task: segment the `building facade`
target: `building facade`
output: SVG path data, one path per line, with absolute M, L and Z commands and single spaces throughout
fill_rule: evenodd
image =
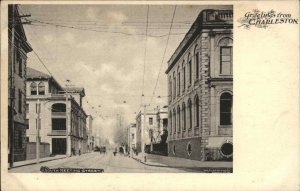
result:
M 205 161 L 208 160 L 231 160 L 233 153 L 232 130 L 232 112 L 233 94 L 232 90 L 233 82 L 232 70 L 233 36 L 233 10 L 202 10 L 188 32 L 169 60 L 167 69 L 169 93 L 168 114 L 169 123 L 168 128 L 168 148 L 169 156 L 173 156 Z
M 133 152 L 136 148 L 137 141 L 136 132 L 136 124 L 132 123 L 128 126 L 127 131 L 127 135 L 128 141 L 127 139 L 128 146 L 128 150 L 131 152 L 129 153 L 133 153 Z
M 94 150 L 95 142 L 94 143 L 93 128 L 93 117 L 90 115 L 88 115 L 87 118 L 86 123 L 87 121 L 86 125 L 87 129 L 88 143 L 88 151 L 90 152 Z
M 84 153 L 88 151 L 88 140 L 86 124 L 87 115 L 83 109 L 81 103 L 81 101 L 85 94 L 83 88 L 63 88 L 53 77 L 31 68 L 28 68 L 28 72 L 26 84 L 27 92 L 26 111 L 27 109 L 27 118 L 29 122 L 29 127 L 26 132 L 28 142 L 37 142 L 37 135 L 39 132 L 39 142 L 50 144 L 50 153 L 53 155 L 62 154 L 71 155 Z M 38 133 L 37 129 L 38 125 L 40 127 Z
M 152 142 L 153 143 L 155 135 L 156 123 L 157 119 L 156 111 L 153 110 L 149 111 L 145 111 L 146 115 L 144 115 L 144 112 L 140 111 L 136 117 L 136 138 L 137 136 L 136 144 L 137 152 L 142 152 L 143 147 L 145 148 L 147 145 L 150 146 Z
M 162 108 L 157 108 L 157 123 L 156 121 L 157 126 L 155 135 L 154 140 L 155 138 L 155 143 L 160 143 L 162 141 L 161 138 L 162 134 L 163 136 L 164 131 L 167 131 L 168 125 L 168 108 L 169 107 L 165 106 Z
M 9 20 L 8 31 L 8 44 L 9 48 L 8 65 L 8 91 L 9 95 L 8 106 L 8 123 L 9 127 L 8 142 L 8 158 L 10 163 L 16 161 L 26 160 L 26 130 L 28 126 L 28 123 L 26 119 L 25 109 L 26 99 L 26 88 L 25 84 L 26 78 L 27 53 L 31 52 L 32 49 L 26 38 L 25 33 L 17 6 L 18 5 L 8 5 L 8 16 Z

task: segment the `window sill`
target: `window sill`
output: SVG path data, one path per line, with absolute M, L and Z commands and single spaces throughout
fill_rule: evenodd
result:
M 232 125 L 219 125 L 219 128 L 232 128 Z

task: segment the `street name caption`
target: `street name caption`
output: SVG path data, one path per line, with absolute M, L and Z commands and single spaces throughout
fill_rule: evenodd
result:
M 99 169 L 83 168 L 51 168 L 44 166 L 43 165 L 40 169 L 41 172 L 46 173 L 103 173 L 104 171 L 104 169 Z
M 294 18 L 292 14 L 284 12 L 276 11 L 272 10 L 268 11 L 261 11 L 257 9 L 254 9 L 254 10 L 246 12 L 242 18 L 238 19 L 238 22 L 242 24 L 241 25 L 237 27 L 242 27 L 246 29 L 250 29 L 252 25 L 258 28 L 262 28 L 266 29 L 269 25 L 280 24 L 298 24 L 299 22 L 299 18 Z

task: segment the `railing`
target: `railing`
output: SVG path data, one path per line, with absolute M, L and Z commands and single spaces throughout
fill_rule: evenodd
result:
M 206 21 L 232 21 L 233 19 L 233 11 L 231 10 L 214 10 L 212 11 L 208 11 L 206 14 Z
M 52 112 L 52 116 L 66 116 L 66 112 L 54 112 L 56 111 Z
M 53 130 L 49 133 L 48 134 L 48 135 L 53 136 L 66 136 L 66 130 Z

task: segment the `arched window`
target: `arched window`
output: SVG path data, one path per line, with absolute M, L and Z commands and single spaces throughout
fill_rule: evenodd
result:
M 169 88 L 170 102 L 172 99 L 172 78 L 170 75 L 169 82 Z
M 226 92 L 220 96 L 220 125 L 232 125 L 232 95 L 230 93 Z
M 195 97 L 195 113 L 196 127 L 199 127 L 200 123 L 199 110 L 199 99 L 197 94 Z
M 192 129 L 192 103 L 190 99 L 188 101 L 189 117 L 189 129 Z
M 41 95 L 45 95 L 45 86 L 43 82 L 40 82 L 38 85 L 38 94 Z
M 199 48 L 197 44 L 195 47 L 194 53 L 195 63 L 195 73 L 196 79 L 199 79 Z
M 174 135 L 176 132 L 176 112 L 175 107 L 173 111 L 174 123 Z
M 30 86 L 31 95 L 37 95 L 37 84 L 34 82 L 32 82 Z
M 193 83 L 192 82 L 192 60 L 190 54 L 190 52 L 188 56 L 188 60 L 189 74 L 189 84 Z
M 187 89 L 186 88 L 186 70 L 185 61 L 183 60 L 182 66 L 183 70 L 182 68 L 183 78 L 183 90 Z
M 228 75 L 232 74 L 232 44 L 233 42 L 231 38 L 225 37 L 226 38 L 222 38 L 218 43 L 219 48 L 220 46 L 220 74 L 223 74 Z
M 187 130 L 186 129 L 186 110 L 184 101 L 182 105 L 183 119 L 183 131 Z
M 59 112 L 66 112 L 66 105 L 62 103 L 56 103 L 58 104 L 53 104 L 52 107 L 52 113 Z
M 180 110 L 180 106 L 177 107 L 178 123 L 178 132 L 182 131 L 181 130 L 181 119 Z
M 177 95 L 180 95 L 180 89 L 181 91 L 180 84 L 181 86 L 180 81 L 181 83 L 180 79 L 181 81 L 180 75 L 180 71 L 178 66 L 177 76 L 178 86 L 178 91 Z

